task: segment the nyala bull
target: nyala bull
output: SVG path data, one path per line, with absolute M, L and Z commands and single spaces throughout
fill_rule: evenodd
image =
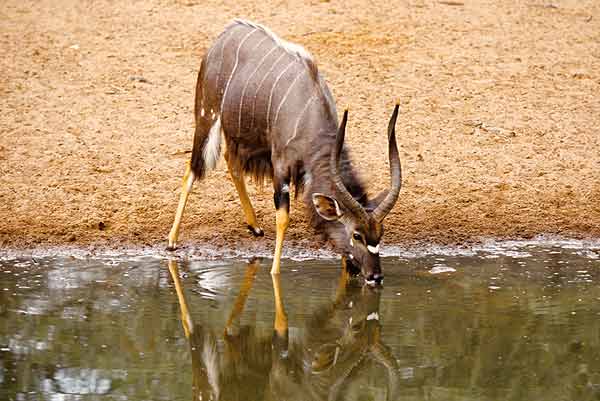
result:
M 383 277 L 379 255 L 379 246 L 383 233 L 383 220 L 396 203 L 401 185 L 401 168 L 395 137 L 395 126 L 398 110 L 397 104 L 388 125 L 388 142 L 392 187 L 372 199 L 368 198 L 365 188 L 354 170 L 344 144 L 345 129 L 348 115 L 346 110 L 339 126 L 336 108 L 332 95 L 310 54 L 300 46 L 282 40 L 265 27 L 248 21 L 234 20 L 216 40 L 202 60 L 196 87 L 195 106 L 196 126 L 191 159 L 184 175 L 182 191 L 173 226 L 169 235 L 169 249 L 175 249 L 182 215 L 193 183 L 214 168 L 220 156 L 223 140 L 226 146 L 224 152 L 231 178 L 237 190 L 248 227 L 255 236 L 263 235 L 247 193 L 244 179 L 247 175 L 259 181 L 272 180 L 276 213 L 276 241 L 271 273 L 279 274 L 283 241 L 289 222 L 290 186 L 294 186 L 296 194 L 302 194 L 313 226 L 334 244 L 335 248 L 372 284 L 380 283 Z

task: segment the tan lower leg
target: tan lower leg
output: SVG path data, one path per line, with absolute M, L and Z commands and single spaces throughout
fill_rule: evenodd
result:
M 243 175 L 240 175 L 228 162 L 228 168 L 232 180 L 238 193 L 238 194 L 243 212 L 244 213 L 246 222 L 251 229 L 255 235 L 263 235 L 263 231 L 259 226 L 257 220 L 256 215 L 248 195 Z
M 274 290 L 275 306 L 275 316 L 274 329 L 278 336 L 284 338 L 287 333 L 288 329 L 288 320 L 285 311 L 282 298 L 280 283 L 280 275 L 272 275 L 273 286 Z
M 283 209 L 277 209 L 276 214 L 276 242 L 271 274 L 280 274 L 280 262 L 285 234 L 289 223 L 289 214 L 286 209 L 282 208 Z
M 178 238 L 181 221 L 182 217 L 189 194 L 190 193 L 195 179 L 195 175 L 191 168 L 190 162 L 188 161 L 186 166 L 186 170 L 183 177 L 182 182 L 182 190 L 179 201 L 178 207 L 176 213 L 174 222 L 168 238 L 168 249 L 173 251 L 176 247 L 176 243 Z
M 225 330 L 225 335 L 237 335 L 239 331 L 239 323 L 240 317 L 244 309 L 246 301 L 252 287 L 259 265 L 259 261 L 254 261 L 248 264 L 245 276 L 238 295 L 226 325 Z
M 193 332 L 193 323 L 191 319 L 181 284 L 179 277 L 177 262 L 174 260 L 169 260 L 168 263 L 170 273 L 175 286 L 179 304 L 181 313 L 181 318 L 182 324 L 186 338 L 189 338 L 191 333 Z

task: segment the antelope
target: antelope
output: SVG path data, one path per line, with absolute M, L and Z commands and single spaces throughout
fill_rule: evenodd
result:
M 248 228 L 256 236 L 264 236 L 247 193 L 244 177 L 249 176 L 259 182 L 270 179 L 273 185 L 276 214 L 276 238 L 271 274 L 279 274 L 284 237 L 289 224 L 290 186 L 294 184 L 296 196 L 302 194 L 312 226 L 332 242 L 336 250 L 373 285 L 381 283 L 383 276 L 380 265 L 379 246 L 383 233 L 383 220 L 396 203 L 401 186 L 401 167 L 395 137 L 395 125 L 399 107 L 397 103 L 388 124 L 388 140 L 391 187 L 372 199 L 368 198 L 365 188 L 352 166 L 344 141 L 348 112 L 346 108 L 339 127 L 336 108 L 331 92 L 311 55 L 301 46 L 285 41 L 263 26 L 249 21 L 236 19 L 220 35 L 202 59 L 196 87 L 195 104 L 195 131 L 191 158 L 184 173 L 182 189 L 173 225 L 168 238 L 168 250 L 176 249 L 182 215 L 194 182 L 201 179 L 214 168 L 220 156 L 223 138 L 226 145 L 225 158 L 231 178 L 237 191 Z

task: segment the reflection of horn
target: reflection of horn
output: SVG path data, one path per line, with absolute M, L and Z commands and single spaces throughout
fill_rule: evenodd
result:
M 384 344 L 379 342 L 371 346 L 371 351 L 376 361 L 380 363 L 386 367 L 388 374 L 389 383 L 388 386 L 388 395 L 387 399 L 390 400 L 396 399 L 395 398 L 398 382 L 398 371 L 399 369 L 397 361 L 391 352 L 391 350 Z
M 334 383 L 331 387 L 331 389 L 328 396 L 328 400 L 337 400 L 339 395 L 340 390 L 343 384 L 350 375 L 354 369 L 358 366 L 363 359 L 362 355 L 358 355 L 358 356 L 352 365 L 348 368 L 344 370 L 338 379 Z
M 324 348 L 321 355 L 324 363 L 320 370 L 312 373 L 318 375 L 327 372 L 328 377 L 333 378 L 333 383 L 329 386 L 327 399 L 332 401 L 340 398 L 340 392 L 344 391 L 344 384 L 353 373 L 369 358 L 386 368 L 388 379 L 388 385 L 387 400 L 392 400 L 396 398 L 398 383 L 398 364 L 389 347 L 381 342 L 380 332 L 381 328 L 377 317 L 374 323 L 369 323 L 372 319 L 368 318 L 373 314 L 378 313 L 381 291 L 373 292 L 372 288 L 363 286 L 360 290 L 360 297 L 354 307 L 359 308 L 365 313 L 366 325 L 360 325 L 360 334 L 354 333 L 352 327 L 346 330 L 343 338 L 337 340 L 335 349 L 332 344 L 329 348 Z M 348 301 L 346 297 L 350 296 L 352 283 L 347 270 L 343 267 L 338 284 L 333 308 L 345 308 Z

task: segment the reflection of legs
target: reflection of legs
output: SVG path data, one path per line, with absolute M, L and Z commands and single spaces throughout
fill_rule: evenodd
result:
M 173 281 L 175 285 L 177 295 L 181 313 L 181 318 L 182 324 L 186 338 L 189 338 L 191 333 L 193 332 L 193 323 L 191 319 L 181 284 L 179 277 L 178 267 L 176 261 L 171 258 L 168 262 L 169 270 Z
M 239 331 L 239 320 L 245 306 L 246 301 L 252 287 L 258 267 L 261 266 L 257 258 L 248 264 L 245 276 L 238 295 L 225 327 L 225 335 L 237 335 Z
M 280 283 L 280 275 L 272 275 L 273 286 L 274 290 L 275 306 L 275 318 L 274 329 L 276 334 L 281 338 L 286 338 L 288 330 L 288 320 L 285 311 L 282 298 Z
M 276 242 L 271 274 L 280 274 L 280 262 L 285 234 L 289 223 L 289 206 L 290 201 L 289 190 L 289 180 L 279 180 L 275 179 L 275 191 L 274 198 L 276 209 Z
M 176 250 L 176 243 L 178 238 L 180 225 L 182 217 L 189 194 L 190 193 L 195 179 L 195 175 L 191 168 L 190 160 L 188 161 L 186 166 L 186 170 L 183 177 L 182 182 L 182 190 L 178 206 L 176 213 L 174 222 L 168 238 L 168 250 Z
M 231 177 L 239 196 L 243 212 L 249 229 L 254 236 L 263 236 L 264 234 L 263 230 L 259 227 L 255 213 L 252 205 L 247 193 L 245 182 L 243 174 L 239 173 L 227 157 L 228 169 Z

